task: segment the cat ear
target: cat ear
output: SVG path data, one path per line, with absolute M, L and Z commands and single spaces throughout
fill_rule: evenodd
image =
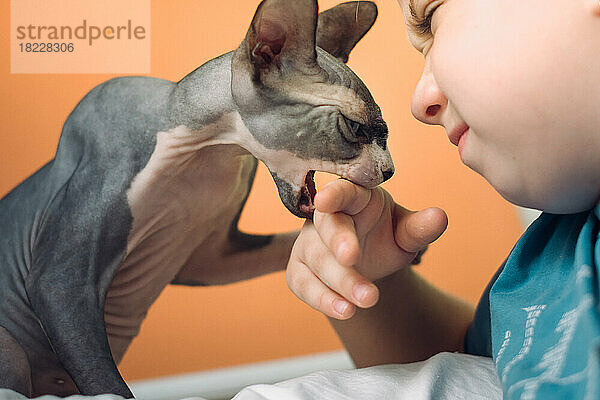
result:
M 317 66 L 316 59 L 316 46 L 315 42 L 318 7 L 316 0 L 263 0 L 258 7 L 246 37 L 247 49 L 249 58 L 254 65 L 256 69 L 269 69 L 274 66 L 281 68 L 282 64 L 291 64 L 296 68 L 306 67 L 311 68 Z
M 375 3 L 368 1 L 354 1 L 340 4 L 319 14 L 316 41 L 317 45 L 345 63 L 348 61 L 349 54 L 358 42 L 370 29 L 373 25 L 377 17 L 378 13 L 377 7 Z

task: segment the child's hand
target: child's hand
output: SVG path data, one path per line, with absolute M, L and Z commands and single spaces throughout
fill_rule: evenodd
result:
M 313 222 L 306 222 L 293 248 L 287 268 L 287 281 L 290 288 L 299 298 L 317 310 L 333 318 L 342 319 L 350 318 L 355 312 L 354 304 L 365 309 L 376 304 L 379 296 L 378 289 L 372 282 L 392 274 L 410 264 L 418 253 L 442 234 L 447 227 L 447 217 L 443 210 L 434 207 L 417 212 L 411 212 L 396 204 L 388 193 L 379 187 L 371 190 L 364 189 L 346 180 L 337 180 L 326 185 L 315 197 L 316 209 Z

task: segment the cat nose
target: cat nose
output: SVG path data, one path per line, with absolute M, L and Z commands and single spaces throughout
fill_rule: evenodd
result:
M 382 172 L 383 176 L 383 182 L 387 181 L 388 180 L 392 177 L 394 173 L 394 169 L 390 169 Z

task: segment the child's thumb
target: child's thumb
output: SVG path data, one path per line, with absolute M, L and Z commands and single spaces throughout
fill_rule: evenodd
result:
M 395 241 L 400 248 L 409 253 L 417 252 L 425 248 L 425 247 L 439 238 L 447 228 L 448 220 L 446 213 L 442 209 L 435 207 L 426 209 L 416 212 L 409 211 L 397 205 L 396 204 L 395 221 Z

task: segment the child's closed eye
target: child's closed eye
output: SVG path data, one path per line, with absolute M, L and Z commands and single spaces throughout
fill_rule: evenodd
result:
M 409 5 L 411 16 L 411 23 L 413 28 L 418 35 L 423 36 L 428 36 L 432 34 L 431 24 L 435 11 L 443 4 L 443 0 L 438 0 L 434 1 L 429 4 L 424 8 L 423 12 L 418 12 L 418 9 L 415 3 L 420 0 L 410 0 Z

